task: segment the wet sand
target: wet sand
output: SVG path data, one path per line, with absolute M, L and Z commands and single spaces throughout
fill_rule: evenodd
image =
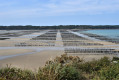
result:
M 33 54 L 28 55 L 20 56 L 15 57 L 2 60 L 0 60 L 0 67 L 4 67 L 7 65 L 5 64 L 11 65 L 11 66 L 20 68 L 25 69 L 29 69 L 34 71 L 35 70 L 39 68 L 40 67 L 46 66 L 45 65 L 46 61 L 51 60 L 53 60 L 56 56 L 60 56 L 60 55 L 64 54 L 64 51 L 58 50 L 47 50 L 45 51 L 37 52 Z
M 3 56 L 13 55 L 17 54 L 26 53 L 32 52 L 34 50 L 24 49 L 9 49 L 5 50 L 7 49 L 3 49 L 1 50 L 0 51 L 0 57 Z
M 119 50 L 119 46 L 115 46 L 118 45 L 119 45 L 119 44 L 117 44 L 105 41 L 95 40 L 90 39 L 92 38 L 86 37 L 89 39 L 85 40 L 77 40 L 80 41 L 84 41 L 86 43 L 99 43 L 104 45 L 92 45 L 94 46 L 87 45 L 83 46 L 85 45 L 75 46 L 64 46 L 63 44 L 62 35 L 61 37 L 61 32 L 57 31 L 56 38 L 56 40 L 32 40 L 33 38 L 37 38 L 37 36 L 39 36 L 48 32 L 49 31 L 44 31 L 42 32 L 35 32 L 31 34 L 27 35 L 24 36 L 24 35 L 18 37 L 5 40 L 0 40 L 0 47 L 10 47 L 12 48 L 10 49 L 0 49 L 0 57 L 5 56 L 20 54 L 25 53 L 29 53 L 33 52 L 33 54 L 28 54 L 16 56 L 8 58 L 1 60 L 0 61 L 0 67 L 5 67 L 7 64 L 12 66 L 14 67 L 18 67 L 18 68 L 34 70 L 39 69 L 37 68 L 42 67 L 44 66 L 46 61 L 52 59 L 53 59 L 57 56 L 59 56 L 65 53 L 64 49 L 69 47 L 74 48 L 76 47 L 79 48 L 104 48 L 111 49 L 109 48 L 113 49 L 113 48 L 117 50 L 117 51 Z M 104 54 L 96 55 L 90 54 L 92 55 L 78 55 L 80 58 L 86 60 L 84 61 L 89 61 L 95 59 L 99 59 L 105 56 L 112 58 L 114 56 L 118 56 L 116 55 L 111 54 L 113 55 Z M 14 45 L 19 44 L 20 44 L 23 43 L 27 46 L 17 46 L 17 47 Z M 75 56 L 74 54 L 76 53 L 72 53 L 73 55 L 71 56 Z M 49 45 L 49 44 L 53 44 L 54 46 Z M 74 40 L 70 40 L 68 41 L 72 41 Z M 12 47 L 15 47 L 15 49 L 13 48 Z M 113 46 L 110 45 L 115 45 Z M 78 52 L 77 54 L 79 54 Z M 68 55 L 70 55 L 69 53 Z M 29 45 L 31 46 L 28 46 Z M 40 45 L 42 46 L 39 46 Z

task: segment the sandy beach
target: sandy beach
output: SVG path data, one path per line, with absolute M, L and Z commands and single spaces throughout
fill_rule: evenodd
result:
M 107 50 L 107 51 L 112 49 L 112 52 L 117 51 L 117 52 L 119 51 L 119 47 L 118 44 L 105 41 L 98 41 L 94 40 L 90 37 L 84 36 L 79 35 L 81 34 L 70 32 L 72 31 L 67 30 L 64 32 L 60 30 L 43 30 L 45 31 L 35 32 L 27 35 L 23 35 L 18 37 L 11 38 L 13 37 L 8 37 L 11 39 L 1 40 L 0 41 L 0 67 L 4 67 L 8 65 L 11 66 L 20 68 L 25 69 L 29 69 L 34 71 L 40 67 L 46 66 L 45 65 L 46 61 L 53 59 L 57 56 L 59 56 L 66 53 L 66 47 L 68 51 L 69 50 L 67 54 L 73 56 L 78 56 L 86 61 L 90 61 L 94 59 L 99 59 L 105 56 L 110 57 L 110 59 L 115 56 L 119 56 L 115 54 L 104 54 L 106 53 L 101 54 L 98 50 L 97 52 L 99 53 L 95 53 L 91 54 L 90 50 L 89 53 L 81 53 L 77 51 L 77 53 L 75 50 L 76 48 L 88 50 L 86 49 L 103 49 Z M 74 53 L 70 53 L 71 50 L 70 49 L 74 50 Z M 82 54 L 84 55 L 79 55 Z M 85 55 L 86 54 L 88 55 Z M 97 54 L 99 55 L 96 55 Z M 4 58 L 5 57 L 7 58 Z
M 0 60 L 0 67 L 5 67 L 7 65 L 20 68 L 25 69 L 29 69 L 34 71 L 35 70 L 39 68 L 40 67 L 46 66 L 45 65 L 46 61 L 51 60 L 53 60 L 56 56 L 60 56 L 60 55 L 64 54 L 64 51 L 59 50 L 61 51 L 57 50 L 49 50 L 51 51 L 47 50 L 46 51 L 42 51 L 37 53 L 37 52 L 33 54 L 26 55 L 22 56 L 19 56 L 15 57 L 2 60 Z

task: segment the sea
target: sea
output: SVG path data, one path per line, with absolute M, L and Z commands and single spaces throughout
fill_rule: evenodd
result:
M 106 29 L 102 30 L 103 29 L 99 30 L 87 30 L 82 32 L 86 33 L 97 34 L 97 35 L 104 36 L 111 38 L 119 39 L 119 29 Z

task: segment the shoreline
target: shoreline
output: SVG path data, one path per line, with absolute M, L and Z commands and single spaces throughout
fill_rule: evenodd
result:
M 113 54 L 111 55 L 107 54 L 107 55 L 105 53 L 102 55 L 101 53 L 97 53 L 91 54 L 91 52 L 87 54 L 88 53 L 81 53 L 81 56 L 79 50 L 77 53 L 75 49 L 81 50 L 84 49 L 87 51 L 89 49 L 93 49 L 95 52 L 97 48 L 98 49 L 104 49 L 108 51 L 109 49 L 113 49 L 112 52 L 115 51 L 119 51 L 119 46 L 113 43 L 105 41 L 99 41 L 93 40 L 90 38 L 85 37 L 81 35 L 75 34 L 74 35 L 75 31 L 71 32 L 67 30 L 49 30 L 39 31 L 39 33 L 37 29 L 37 31 L 31 30 L 32 33 L 27 35 L 22 35 L 18 37 L 11 38 L 6 40 L 0 40 L 0 56 L 4 56 L 1 54 L 7 55 L 5 56 L 9 55 L 13 56 L 13 57 L 5 58 L 7 59 L 0 60 L 0 66 L 5 68 L 6 64 L 10 64 L 13 66 L 24 69 L 24 68 L 27 69 L 27 68 L 33 70 L 38 68 L 44 66 L 45 62 L 48 60 L 53 59 L 57 56 L 59 56 L 66 53 L 65 50 L 69 48 L 72 52 L 74 49 L 75 53 L 67 53 L 69 55 L 75 56 L 75 54 L 82 58 L 84 58 L 87 60 L 85 61 L 90 61 L 94 59 L 99 59 L 105 56 L 107 56 L 108 56 L 111 58 L 118 55 Z M 21 32 L 19 31 L 14 32 L 17 34 Z M 30 52 L 25 52 L 25 50 L 27 50 Z M 14 56 L 12 55 L 18 55 L 19 53 L 19 56 Z M 17 45 L 18 45 L 19 43 L 19 46 L 14 46 Z M 24 54 L 26 55 L 22 55 L 23 52 Z M 32 54 L 30 54 L 32 52 L 34 53 Z M 26 54 L 24 53 L 29 53 L 29 54 Z M 12 30 L 11 33 L 13 33 Z M 24 30 L 25 34 L 27 31 L 25 32 Z M 73 50 L 71 50 L 72 47 Z M 85 33 L 84 35 L 86 36 Z M 114 46 L 109 46 L 112 45 Z M 99 54 L 101 55 L 96 55 Z M 21 31 L 22 33 L 22 30 Z M 2 47 L 3 46 L 5 47 Z

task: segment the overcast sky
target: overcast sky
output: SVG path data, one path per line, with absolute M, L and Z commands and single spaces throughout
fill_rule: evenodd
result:
M 119 0 L 0 0 L 0 25 L 119 25 Z

